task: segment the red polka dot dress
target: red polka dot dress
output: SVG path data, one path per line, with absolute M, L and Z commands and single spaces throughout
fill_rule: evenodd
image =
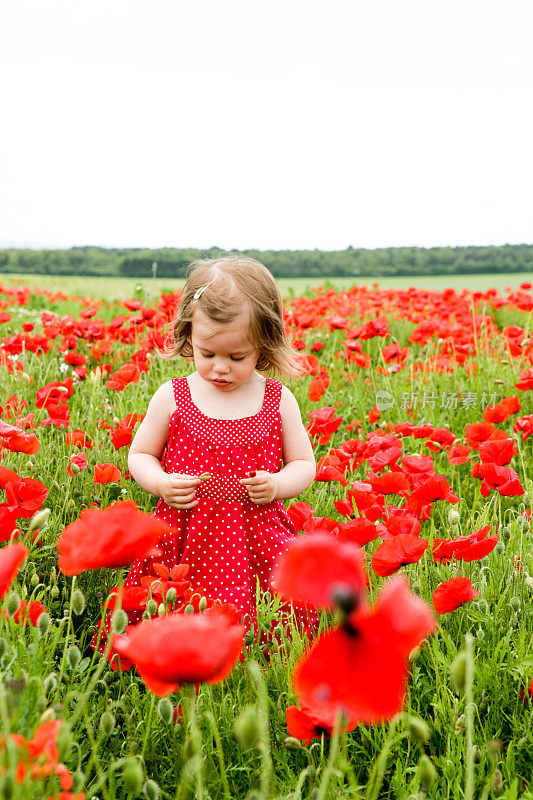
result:
M 209 597 L 231 603 L 252 621 L 256 615 L 256 576 L 263 590 L 270 590 L 270 573 L 279 555 L 297 533 L 281 499 L 262 506 L 252 503 L 245 487 L 238 483 L 251 470 L 265 470 L 275 474 L 282 466 L 282 432 L 280 408 L 282 385 L 278 380 L 267 378 L 263 403 L 259 413 L 249 417 L 227 420 L 207 417 L 192 401 L 187 377 L 172 380 L 176 407 L 170 419 L 164 467 L 166 472 L 192 475 L 211 474 L 211 479 L 198 485 L 196 491 L 197 505 L 190 509 L 174 509 L 160 499 L 154 513 L 175 529 L 159 541 L 160 557 L 135 561 L 123 585 L 130 587 L 140 585 L 141 576 L 149 574 L 152 561 L 163 563 L 170 569 L 181 562 L 189 565 L 188 577 L 194 590 L 199 590 Z M 307 633 L 311 636 L 317 619 L 313 611 L 296 610 L 297 618 Z

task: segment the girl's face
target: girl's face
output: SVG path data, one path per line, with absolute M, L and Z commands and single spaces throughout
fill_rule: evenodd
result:
M 227 393 L 245 384 L 253 376 L 259 355 L 255 347 L 247 338 L 250 322 L 250 314 L 248 304 L 243 304 L 241 312 L 231 323 L 219 323 L 212 320 L 200 309 L 195 310 L 192 323 L 192 344 L 194 361 L 197 371 L 202 378 L 216 389 Z

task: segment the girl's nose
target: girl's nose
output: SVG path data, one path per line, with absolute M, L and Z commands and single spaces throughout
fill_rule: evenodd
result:
M 228 363 L 223 360 L 218 360 L 214 362 L 213 368 L 214 372 L 218 374 L 225 374 L 229 371 L 229 367 Z

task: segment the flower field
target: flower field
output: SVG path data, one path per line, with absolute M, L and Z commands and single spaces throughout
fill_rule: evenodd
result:
M 0 798 L 271 800 L 323 800 L 327 798 L 476 800 L 533 798 L 533 450 L 533 292 L 530 282 L 516 290 L 468 292 L 357 286 L 342 291 L 317 289 L 286 299 L 286 328 L 306 375 L 288 384 L 298 400 L 317 459 L 316 480 L 302 496 L 285 504 L 300 535 L 276 565 L 272 594 L 260 597 L 257 635 L 242 624 L 234 610 L 189 583 L 186 564 L 170 567 L 158 561 L 157 543 L 168 527 L 152 515 L 156 499 L 135 485 L 127 470 L 128 446 L 153 393 L 166 379 L 193 371 L 193 363 L 164 361 L 157 354 L 180 295 L 167 291 L 151 302 L 142 287 L 123 301 L 77 296 L 30 287 L 0 289 Z M 299 631 L 286 601 L 317 611 L 321 624 L 310 642 Z M 121 587 L 130 563 L 153 555 L 152 569 L 134 589 Z M 112 636 L 100 625 L 106 609 L 112 616 Z

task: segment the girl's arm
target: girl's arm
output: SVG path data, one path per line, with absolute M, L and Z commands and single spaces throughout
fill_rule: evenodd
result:
M 283 386 L 280 404 L 280 411 L 282 422 L 282 447 L 284 467 L 274 476 L 276 487 L 276 499 L 286 499 L 296 497 L 308 488 L 314 480 L 316 472 L 316 464 L 311 443 L 307 432 L 303 424 L 297 400 L 289 389 Z
M 160 496 L 161 480 L 166 474 L 161 465 L 160 461 L 167 439 L 170 416 L 172 412 L 172 382 L 168 381 L 159 388 L 152 397 L 145 416 L 138 429 L 129 450 L 128 459 L 128 467 L 132 476 L 141 487 L 152 494 Z

